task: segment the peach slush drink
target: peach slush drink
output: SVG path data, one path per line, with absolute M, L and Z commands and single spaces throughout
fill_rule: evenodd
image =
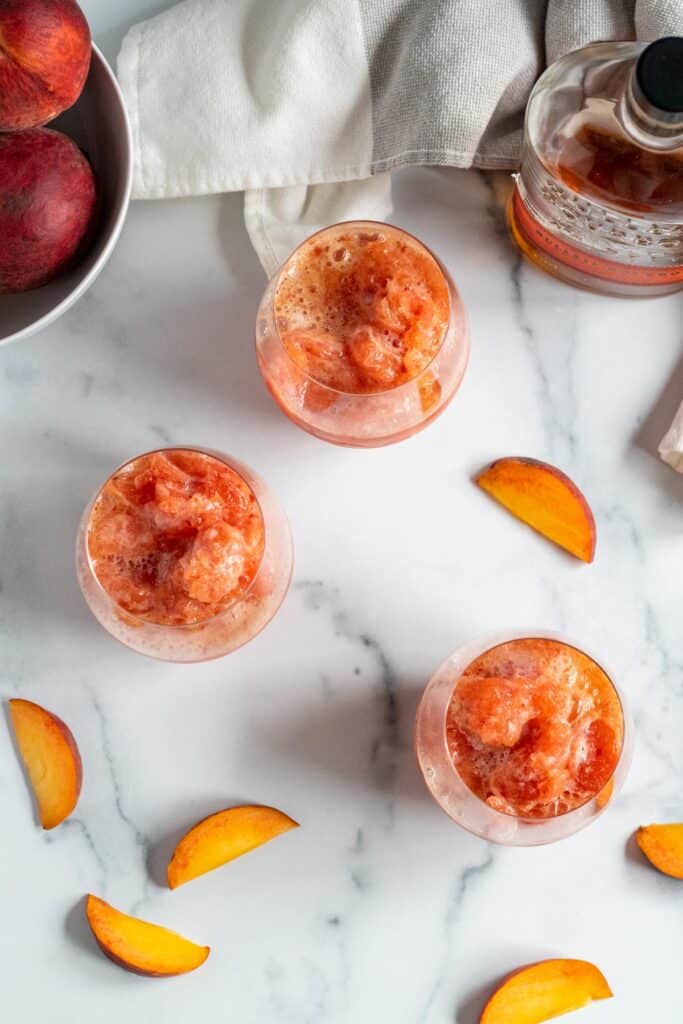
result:
M 294 252 L 268 286 L 259 311 L 256 342 L 260 369 L 275 400 L 294 422 L 323 439 L 350 446 L 378 446 L 403 439 L 423 427 L 443 409 L 457 389 L 465 369 L 469 348 L 465 317 L 455 288 L 444 268 L 416 238 L 390 225 L 368 222 L 351 222 L 330 227 L 309 238 Z
M 89 606 L 101 623 L 115 636 L 138 651 L 171 660 L 201 660 L 229 652 L 252 637 L 271 619 L 285 595 L 291 574 L 291 544 L 285 515 L 258 477 L 241 464 L 216 453 L 194 449 L 164 449 L 139 456 L 118 469 L 101 488 L 83 517 L 77 551 L 78 578 Z
M 612 682 L 595 660 L 571 645 L 550 637 L 519 637 L 480 651 L 469 663 L 444 666 L 428 686 L 418 714 L 417 751 L 428 786 L 444 808 L 463 825 L 494 840 L 523 844 L 550 841 L 577 830 L 608 803 L 625 746 L 624 708 Z M 429 722 L 435 710 L 441 726 L 440 742 L 434 747 Z

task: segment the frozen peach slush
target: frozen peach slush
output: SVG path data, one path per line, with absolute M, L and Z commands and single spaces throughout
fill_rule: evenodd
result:
M 553 639 L 527 638 L 505 642 L 481 654 L 465 669 L 454 687 L 446 717 L 446 742 L 453 764 L 465 784 L 494 810 L 525 818 L 548 818 L 574 810 L 598 795 L 613 776 L 623 745 L 624 722 L 620 700 L 608 676 L 591 658 L 572 646 Z
M 346 394 L 372 394 L 396 388 L 421 374 L 437 354 L 449 322 L 449 290 L 442 271 L 431 254 L 407 234 L 385 227 L 340 225 L 336 231 L 327 231 L 303 244 L 291 257 L 277 287 L 274 302 L 275 321 L 285 349 L 296 365 L 317 383 Z
M 225 462 L 198 451 L 172 449 L 143 455 L 124 466 L 107 481 L 94 503 L 87 532 L 88 552 L 96 578 L 112 600 L 123 610 L 149 623 L 175 626 L 201 623 L 217 615 L 248 591 L 263 558 L 265 533 L 260 507 L 248 484 Z

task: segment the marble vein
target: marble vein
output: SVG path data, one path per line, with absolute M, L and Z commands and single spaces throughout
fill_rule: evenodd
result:
M 92 833 L 83 819 L 79 817 L 71 816 L 54 831 L 45 833 L 45 840 L 48 845 L 60 845 L 70 833 L 74 833 L 83 840 L 86 848 L 93 858 L 98 868 L 99 873 L 98 878 L 99 889 L 103 891 L 106 885 L 108 868 L 106 860 Z
M 386 810 L 387 816 L 386 827 L 390 829 L 394 823 L 394 802 L 391 796 L 396 776 L 398 755 L 406 747 L 402 737 L 402 719 L 397 676 L 391 660 L 379 640 L 357 625 L 343 604 L 337 587 L 331 586 L 320 580 L 300 580 L 295 585 L 295 589 L 303 594 L 305 605 L 313 611 L 326 610 L 331 617 L 335 635 L 342 637 L 370 653 L 376 664 L 380 699 L 382 711 L 380 728 L 373 738 L 369 754 L 370 763 L 374 768 L 378 784 L 387 794 Z
M 510 241 L 504 213 L 507 190 L 512 186 L 507 178 L 505 188 L 501 188 L 500 175 L 489 172 L 478 172 L 488 194 L 485 212 L 501 242 L 506 243 L 509 254 L 508 277 L 511 290 L 511 305 L 518 331 L 522 338 L 533 368 L 538 398 L 538 409 L 542 419 L 549 456 L 572 463 L 577 460 L 579 453 L 579 440 L 577 434 L 577 403 L 575 357 L 578 343 L 576 311 L 581 299 L 578 293 L 566 292 L 569 302 L 562 305 L 560 317 L 552 316 L 541 339 L 530 314 L 533 302 L 538 300 L 538 287 L 535 281 L 532 295 L 526 298 L 525 279 L 529 269 L 528 264 Z
M 451 892 L 446 901 L 446 912 L 443 919 L 443 940 L 441 946 L 440 966 L 415 1024 L 427 1024 L 447 981 L 447 971 L 450 959 L 450 954 L 454 940 L 456 926 L 466 898 L 483 877 L 489 874 L 495 863 L 493 846 L 486 845 L 482 861 L 472 864 L 457 872 L 451 888 Z
M 147 862 L 151 847 L 151 843 L 149 839 L 136 824 L 125 809 L 122 789 L 119 779 L 113 747 L 109 734 L 109 728 L 106 715 L 94 688 L 84 681 L 83 686 L 88 694 L 97 719 L 101 737 L 101 748 L 106 763 L 113 795 L 113 804 L 118 818 L 125 826 L 140 854 L 140 860 L 142 868 L 142 895 L 133 906 L 131 911 L 134 915 L 144 903 L 147 897 L 149 889 L 149 883 L 147 873 Z

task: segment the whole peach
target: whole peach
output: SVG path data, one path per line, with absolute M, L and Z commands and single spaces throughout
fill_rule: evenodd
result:
M 76 0 L 0 0 L 0 131 L 22 130 L 45 124 L 72 105 L 80 96 L 88 73 L 91 54 L 91 38 L 87 21 Z
M 94 220 L 96 208 L 96 184 L 91 166 L 74 142 L 61 133 L 48 129 L 39 128 L 21 132 L 0 134 L 0 292 L 20 292 L 41 286 L 69 268 L 83 243 Z

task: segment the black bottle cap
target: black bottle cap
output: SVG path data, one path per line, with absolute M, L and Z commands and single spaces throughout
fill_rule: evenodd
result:
M 638 86 L 644 98 L 654 107 L 663 114 L 665 120 L 679 120 L 683 115 L 683 36 L 670 36 L 656 40 L 643 50 L 637 62 L 636 77 Z

